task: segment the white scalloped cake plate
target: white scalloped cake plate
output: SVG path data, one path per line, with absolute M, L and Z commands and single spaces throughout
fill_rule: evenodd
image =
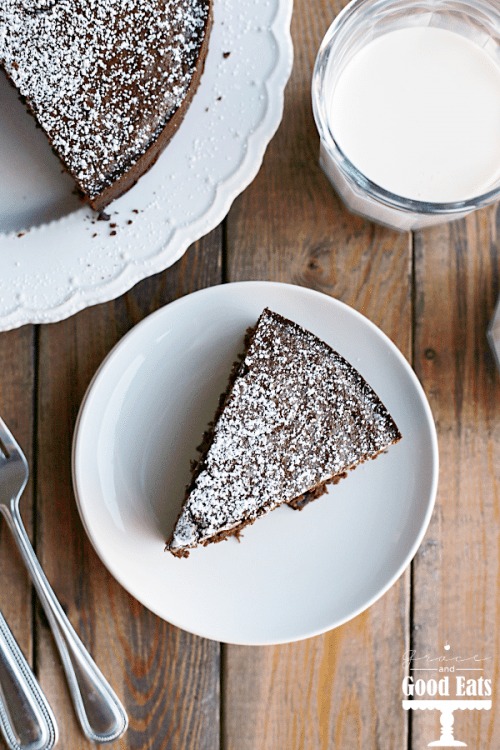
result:
M 63 172 L 47 141 L 4 78 L 0 74 L 0 233 L 0 331 L 31 323 L 47 323 L 65 318 L 88 306 L 116 298 L 142 279 L 163 270 L 180 258 L 190 244 L 207 233 L 223 219 L 235 197 L 254 179 L 267 146 L 282 118 L 284 89 L 291 70 L 293 53 L 289 29 L 293 0 L 255 0 L 243 3 L 214 0 L 214 23 L 205 68 L 198 90 L 180 128 L 153 168 L 127 193 L 107 208 L 114 228 L 106 221 L 96 221 L 96 215 L 75 198 L 73 181 Z
M 209 288 L 180 299 L 156 312 L 132 329 L 108 355 L 93 379 L 81 407 L 73 444 L 73 479 L 78 506 L 85 529 L 103 563 L 128 592 L 162 618 L 192 633 L 226 642 L 252 645 L 293 641 L 322 633 L 351 619 L 371 605 L 397 580 L 413 558 L 430 520 L 437 486 L 438 460 L 436 432 L 427 399 L 413 371 L 394 344 L 370 321 L 343 303 L 310 289 L 269 282 L 242 282 Z M 404 439 L 376 459 L 360 466 L 331 490 L 299 513 L 283 505 L 245 530 L 240 544 L 235 538 L 192 551 L 188 559 L 177 559 L 164 550 L 164 540 L 169 536 L 181 506 L 196 448 L 225 388 L 231 367 L 242 347 L 245 332 L 266 306 L 300 323 L 331 345 L 355 366 L 378 393 L 400 427 Z

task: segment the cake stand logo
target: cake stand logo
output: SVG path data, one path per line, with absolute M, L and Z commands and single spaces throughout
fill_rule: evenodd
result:
M 454 655 L 450 646 L 447 642 L 443 648 L 443 654 L 436 656 L 427 655 L 418 656 L 415 650 L 411 650 L 403 655 L 403 668 L 408 674 L 403 678 L 402 691 L 405 697 L 402 702 L 403 710 L 440 710 L 441 735 L 439 739 L 428 743 L 428 747 L 466 747 L 468 743 L 454 739 L 454 712 L 466 710 L 491 710 L 492 681 L 487 675 L 487 670 L 492 657 L 481 657 L 476 654 L 469 656 Z

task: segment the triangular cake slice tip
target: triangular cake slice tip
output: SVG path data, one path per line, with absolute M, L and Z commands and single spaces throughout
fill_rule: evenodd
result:
M 398 428 L 380 399 L 355 368 L 328 345 L 310 332 L 269 309 L 264 309 L 254 329 L 247 334 L 245 352 L 240 363 L 236 365 L 216 415 L 213 428 L 205 437 L 202 452 L 193 473 L 182 509 L 166 548 L 178 557 L 187 557 L 190 549 L 239 534 L 242 528 L 283 503 L 298 508 L 324 491 L 326 484 L 336 481 L 361 462 L 375 457 L 402 438 Z

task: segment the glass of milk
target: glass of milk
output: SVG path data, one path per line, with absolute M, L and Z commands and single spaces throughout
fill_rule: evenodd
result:
M 317 56 L 312 83 L 313 111 L 320 137 L 320 165 L 349 209 L 380 223 L 402 230 L 416 229 L 461 217 L 500 198 L 500 0 L 353 0 L 337 17 L 327 32 Z

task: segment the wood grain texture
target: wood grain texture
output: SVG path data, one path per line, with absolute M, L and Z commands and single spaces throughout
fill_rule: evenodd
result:
M 21 329 L 0 334 L 0 359 L 1 367 L 0 390 L 0 414 L 20 444 L 32 468 L 32 475 L 22 498 L 21 511 L 28 533 L 32 539 L 33 495 L 33 463 L 34 385 L 35 371 L 34 367 L 35 331 L 32 326 L 26 326 Z M 5 522 L 0 517 L 0 571 L 1 575 L 0 596 L 0 608 L 16 638 L 28 661 L 33 665 L 32 643 L 32 609 L 31 584 L 14 542 Z
M 39 449 L 37 538 L 40 558 L 48 577 L 77 631 L 126 706 L 130 720 L 129 732 L 113 747 L 131 750 L 166 750 L 182 748 L 213 750 L 219 746 L 219 645 L 190 635 L 167 624 L 143 608 L 118 585 L 99 561 L 82 527 L 73 496 L 70 471 L 71 440 L 78 409 L 91 376 L 110 349 L 128 329 L 149 313 L 171 300 L 198 288 L 220 282 L 221 269 L 221 230 L 217 230 L 192 248 L 174 268 L 145 281 L 115 302 L 88 309 L 65 321 L 42 328 L 40 335 L 38 393 L 38 443 Z M 58 656 L 44 619 L 40 617 L 38 627 L 39 635 L 38 662 L 42 683 L 60 720 L 61 747 L 76 750 L 88 748 L 74 717 Z
M 492 657 L 485 667 L 485 675 L 493 678 L 496 692 L 499 686 L 500 622 L 499 486 L 500 478 L 500 380 L 485 335 L 499 291 L 500 251 L 500 208 L 496 206 L 473 215 L 462 221 L 423 232 L 416 237 L 416 302 L 415 367 L 429 397 L 438 429 L 440 453 L 440 482 L 436 507 L 429 529 L 414 565 L 413 647 L 418 654 L 444 655 L 443 646 L 448 641 L 451 655 Z M 500 748 L 500 714 L 498 700 L 494 692 L 493 710 L 486 712 L 457 712 L 455 718 L 456 738 L 482 750 Z M 438 716 L 427 712 L 415 714 L 411 724 L 414 750 L 439 737 Z
M 270 279 L 308 286 L 341 299 L 367 315 L 385 331 L 409 358 L 411 345 L 411 243 L 409 237 L 376 226 L 345 212 L 318 165 L 318 138 L 313 121 L 310 102 L 310 80 L 315 54 L 326 29 L 341 5 L 300 0 L 295 3 L 292 31 L 295 45 L 295 65 L 288 88 L 283 122 L 265 157 L 263 166 L 256 180 L 235 203 L 227 221 L 227 270 L 229 280 Z M 380 602 L 350 623 L 326 635 L 297 644 L 256 649 L 228 646 L 223 649 L 223 750 L 339 749 L 373 748 L 400 750 L 406 746 L 408 720 L 401 708 L 399 671 L 402 653 L 408 646 L 409 624 L 409 576 L 408 572 Z

